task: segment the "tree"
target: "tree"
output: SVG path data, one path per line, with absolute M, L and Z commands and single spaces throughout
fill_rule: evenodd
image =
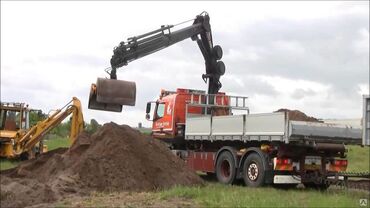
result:
M 89 124 L 86 125 L 86 131 L 91 134 L 96 132 L 101 126 L 95 119 L 91 119 Z
M 30 110 L 29 117 L 29 121 L 30 127 L 31 127 L 37 124 L 37 122 L 41 121 L 47 118 L 47 114 L 45 114 L 41 111 L 43 110 L 32 110 L 31 112 Z
M 70 132 L 71 124 L 71 120 L 70 118 L 67 122 L 61 123 L 51 130 L 50 133 L 51 134 L 55 135 L 55 136 L 64 138 L 69 136 Z

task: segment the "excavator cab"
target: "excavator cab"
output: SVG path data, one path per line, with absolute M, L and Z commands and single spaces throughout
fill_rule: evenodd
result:
M 29 128 L 29 113 L 30 109 L 27 108 L 24 103 L 7 103 L 3 102 L 5 103 L 1 103 L 0 114 L 0 130 L 15 131 L 22 129 L 26 129 Z
M 15 103 L 1 102 L 0 111 L 0 157 L 4 157 L 13 156 L 13 145 L 14 141 L 18 138 L 18 136 L 23 134 L 29 127 L 29 114 L 30 110 L 26 104 L 22 103 Z

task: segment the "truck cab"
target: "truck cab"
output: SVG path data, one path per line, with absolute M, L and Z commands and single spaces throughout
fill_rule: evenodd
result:
M 161 139 L 167 142 L 175 142 L 184 138 L 186 115 L 190 116 L 211 114 L 216 115 L 229 115 L 230 111 L 218 108 L 212 108 L 206 109 L 202 106 L 208 102 L 212 102 L 207 99 L 205 91 L 179 88 L 175 91 L 161 90 L 158 101 L 147 102 L 146 115 L 146 119 L 153 121 L 152 126 L 152 133 L 154 138 Z M 228 99 L 225 93 L 219 92 L 213 101 L 219 105 L 228 105 Z M 186 105 L 191 102 L 195 102 L 199 104 L 199 106 L 188 106 Z M 150 115 L 151 109 L 154 109 L 151 117 Z

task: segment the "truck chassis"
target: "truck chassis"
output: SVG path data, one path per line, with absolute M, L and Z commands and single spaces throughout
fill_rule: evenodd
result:
M 186 109 L 186 126 L 182 137 L 185 141 L 185 148 L 173 149 L 173 152 L 185 160 L 189 167 L 194 170 L 216 175 L 219 182 L 226 184 L 232 184 L 239 179 L 243 179 L 246 185 L 252 187 L 262 186 L 266 184 L 278 184 L 282 186 L 294 186 L 302 182 L 305 186 L 321 189 L 326 189 L 333 180 L 344 180 L 343 176 L 338 175 L 341 171 L 345 171 L 347 167 L 345 144 L 362 144 L 361 129 L 357 129 L 350 126 L 341 126 L 329 124 L 299 121 L 291 121 L 286 113 L 275 113 L 249 114 L 249 110 L 245 105 L 245 97 L 233 96 L 227 96 L 228 104 L 220 103 L 216 100 L 226 100 L 219 95 L 199 94 L 193 93 L 187 103 L 186 108 L 195 107 L 204 108 L 204 114 L 190 114 Z M 233 109 L 244 110 L 248 113 L 237 115 L 231 115 L 214 116 L 209 113 L 209 109 L 226 108 L 231 112 Z

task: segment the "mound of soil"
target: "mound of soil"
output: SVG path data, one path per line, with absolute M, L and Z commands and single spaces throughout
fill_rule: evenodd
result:
M 308 116 L 304 113 L 298 110 L 280 109 L 276 111 L 274 112 L 284 112 L 288 113 L 289 119 L 289 120 L 300 121 L 318 122 L 323 122 L 314 117 Z
M 36 159 L 23 162 L 16 168 L 1 172 L 1 189 L 0 193 L 1 207 L 18 206 L 26 206 L 55 201 L 71 195 L 85 195 L 93 191 L 148 191 L 166 188 L 176 185 L 194 185 L 203 183 L 201 178 L 188 168 L 184 162 L 173 154 L 164 143 L 144 135 L 126 125 L 118 125 L 114 123 L 107 123 L 92 136 L 82 132 L 70 149 L 61 149 L 47 153 Z

